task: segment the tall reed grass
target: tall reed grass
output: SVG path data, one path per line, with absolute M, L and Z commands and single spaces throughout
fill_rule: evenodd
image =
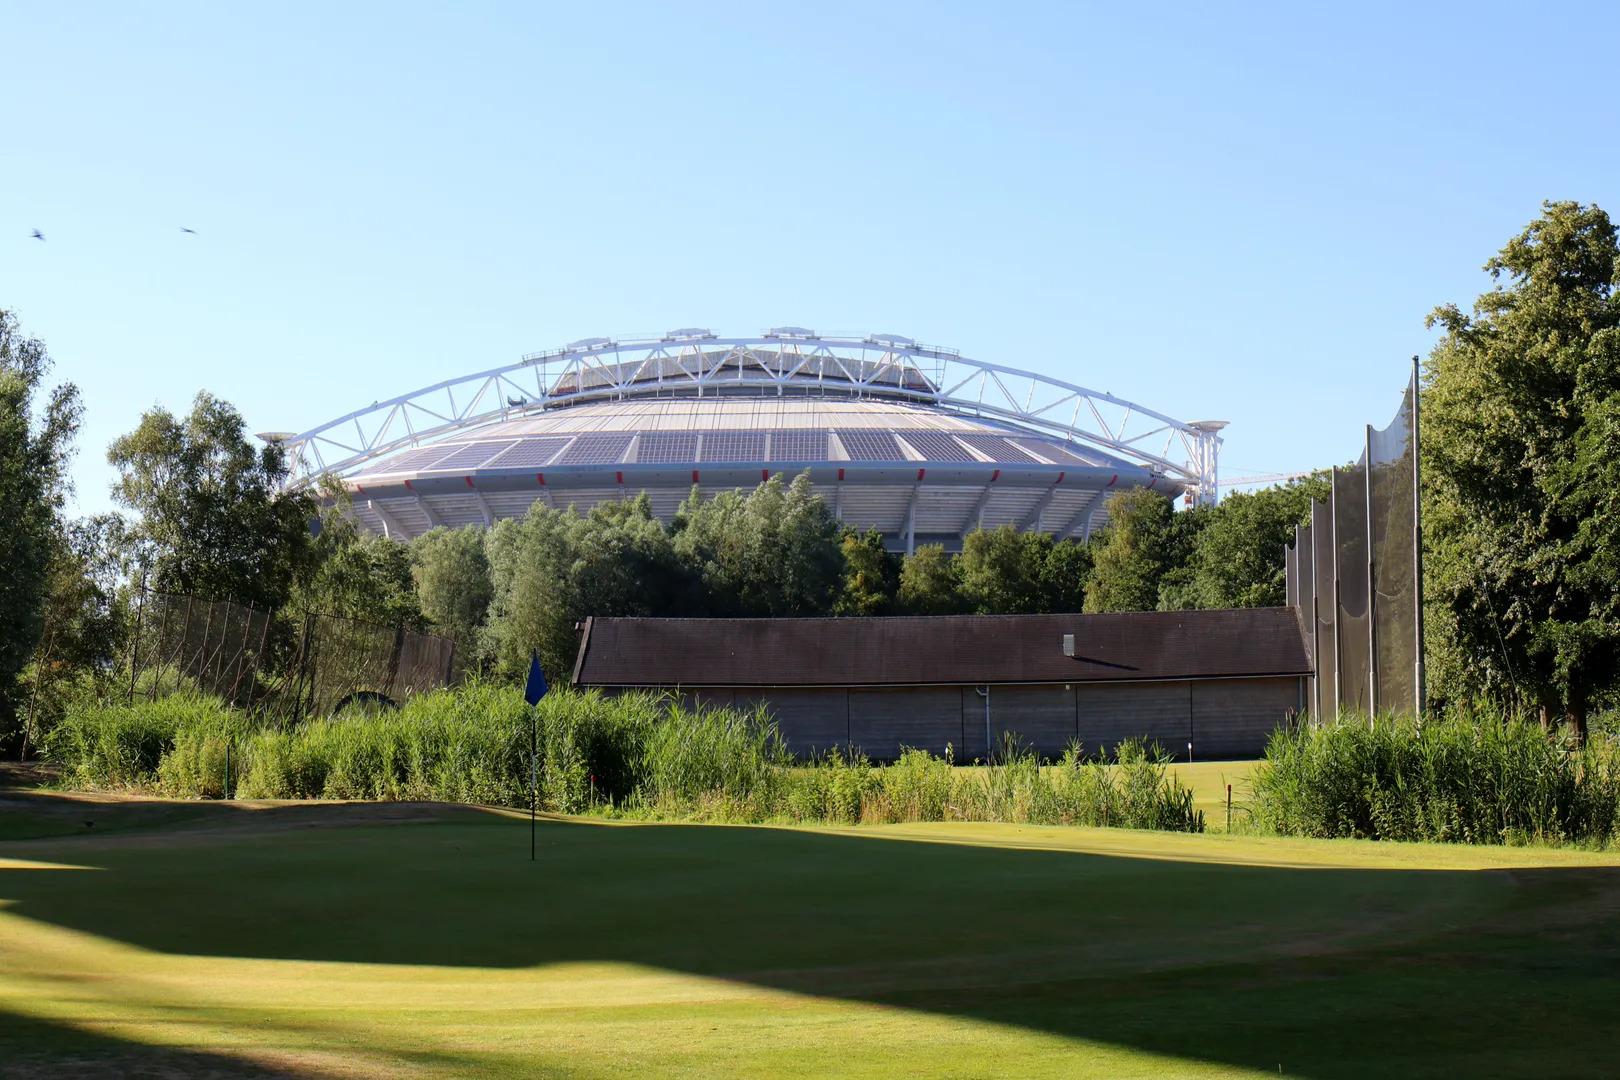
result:
M 179 797 L 425 799 L 527 806 L 533 767 L 542 808 L 558 812 L 737 821 L 883 822 L 956 820 L 1101 825 L 1199 831 L 1205 823 L 1192 806 L 1192 793 L 1166 772 L 1167 759 L 1134 742 L 1121 746 L 1116 761 L 1087 760 L 1075 746 L 1053 767 L 1010 739 L 989 767 L 957 768 L 950 759 L 911 749 L 885 767 L 835 750 L 807 765 L 796 765 L 766 712 L 687 708 L 674 698 L 648 693 L 612 696 L 563 690 L 548 695 L 532 714 L 512 688 L 476 683 L 412 698 L 397 712 L 354 712 L 289 726 L 243 714 L 214 699 L 192 695 L 127 706 L 97 706 L 76 711 L 53 734 L 50 752 L 74 785 L 148 789 Z
M 1604 737 L 1592 738 L 1583 748 L 1570 749 L 1524 718 L 1490 713 L 1466 706 L 1423 722 L 1393 718 L 1346 718 L 1334 723 L 1276 732 L 1268 743 L 1265 760 L 1252 777 L 1254 820 L 1259 829 L 1289 835 L 1497 844 L 1531 842 L 1606 844 L 1620 826 L 1620 742 Z

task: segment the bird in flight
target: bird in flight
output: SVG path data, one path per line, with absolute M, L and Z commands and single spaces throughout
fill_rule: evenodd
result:
M 196 235 L 196 230 L 188 227 L 181 227 L 181 231 L 189 234 Z
M 40 230 L 34 229 L 32 232 L 32 238 L 37 240 L 44 241 L 45 237 Z

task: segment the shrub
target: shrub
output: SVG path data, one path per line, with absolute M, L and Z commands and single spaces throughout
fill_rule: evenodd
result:
M 1255 822 L 1260 828 L 1288 835 L 1479 843 L 1522 841 L 1607 843 L 1620 823 L 1620 744 L 1606 737 L 1593 738 L 1578 750 L 1568 749 L 1524 717 L 1493 715 L 1464 705 L 1442 717 L 1425 720 L 1345 718 L 1334 723 L 1276 732 L 1267 745 L 1266 759 L 1253 776 Z
M 63 768 L 65 782 L 73 786 L 130 788 L 159 786 L 159 772 L 165 758 L 175 749 L 176 737 L 181 730 L 221 736 L 234 729 L 235 717 L 221 700 L 209 696 L 187 693 L 135 704 L 76 704 L 45 737 L 45 757 Z M 193 760 L 186 767 L 195 767 L 201 744 L 188 739 L 188 752 Z

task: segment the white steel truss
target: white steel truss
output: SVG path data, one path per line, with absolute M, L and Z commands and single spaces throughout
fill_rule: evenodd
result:
M 1033 436 L 1053 436 L 1099 448 L 1186 484 L 1200 504 L 1217 499 L 1219 422 L 1185 422 L 1114 395 L 1022 369 L 966 358 L 953 349 L 920 344 L 899 336 L 832 337 L 789 326 L 754 337 L 721 337 L 705 329 L 682 329 L 656 339 L 586 339 L 558 349 L 524 356 L 517 362 L 453 378 L 366 406 L 283 440 L 292 468 L 292 483 L 300 487 L 328 474 L 346 477 L 371 460 L 457 432 L 579 403 L 650 396 L 805 392 L 910 401 L 1020 429 Z

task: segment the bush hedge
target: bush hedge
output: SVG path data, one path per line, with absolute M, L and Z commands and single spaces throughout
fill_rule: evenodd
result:
M 1499 844 L 1529 842 L 1607 844 L 1620 826 L 1620 740 L 1599 736 L 1574 749 L 1520 717 L 1502 717 L 1466 707 L 1420 723 L 1408 719 L 1348 717 L 1334 723 L 1275 732 L 1252 780 L 1254 824 L 1262 830 L 1289 835 Z

